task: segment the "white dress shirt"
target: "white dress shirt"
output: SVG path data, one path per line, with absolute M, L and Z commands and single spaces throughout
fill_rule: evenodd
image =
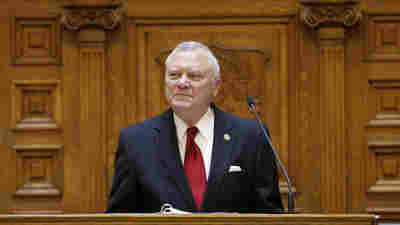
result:
M 207 111 L 194 126 L 198 128 L 199 132 L 197 134 L 195 138 L 196 143 L 200 149 L 204 162 L 206 177 L 208 180 L 210 170 L 212 150 L 214 134 L 214 124 L 215 116 L 213 110 L 209 107 Z M 184 164 L 185 153 L 186 149 L 186 142 L 188 125 L 177 115 L 174 112 L 174 120 L 176 127 L 178 143 L 179 150 L 182 162 Z

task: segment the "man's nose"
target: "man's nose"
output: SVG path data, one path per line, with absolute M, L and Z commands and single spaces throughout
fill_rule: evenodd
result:
M 184 74 L 179 78 L 178 82 L 178 86 L 184 88 L 184 87 L 188 87 L 190 85 L 190 81 L 187 76 L 188 75 Z

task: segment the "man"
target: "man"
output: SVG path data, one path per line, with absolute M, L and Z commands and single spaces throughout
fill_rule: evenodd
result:
M 166 60 L 165 85 L 165 95 L 170 107 L 168 111 L 160 115 L 122 130 L 120 134 L 115 164 L 115 173 L 107 212 L 158 212 L 164 203 L 170 203 L 174 208 L 192 212 L 228 212 L 269 213 L 278 212 L 283 209 L 279 188 L 275 162 L 270 148 L 266 143 L 256 121 L 238 117 L 220 110 L 212 103 L 221 85 L 219 66 L 216 58 L 205 45 L 195 42 L 183 42 L 176 47 Z

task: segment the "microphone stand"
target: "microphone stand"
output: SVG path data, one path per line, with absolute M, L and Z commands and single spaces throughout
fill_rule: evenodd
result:
M 249 96 L 247 98 L 247 102 L 249 107 L 252 111 L 253 113 L 256 117 L 259 125 L 262 131 L 269 146 L 270 146 L 274 156 L 277 161 L 285 178 L 288 185 L 288 213 L 295 213 L 294 195 L 293 194 L 292 189 L 292 185 L 290 181 L 290 179 L 286 170 L 278 154 L 274 148 L 263 124 L 256 110 L 253 97 Z

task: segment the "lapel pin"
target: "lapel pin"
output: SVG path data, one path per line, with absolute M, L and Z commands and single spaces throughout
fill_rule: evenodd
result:
M 229 134 L 224 134 L 224 139 L 227 141 L 229 141 L 231 138 Z

